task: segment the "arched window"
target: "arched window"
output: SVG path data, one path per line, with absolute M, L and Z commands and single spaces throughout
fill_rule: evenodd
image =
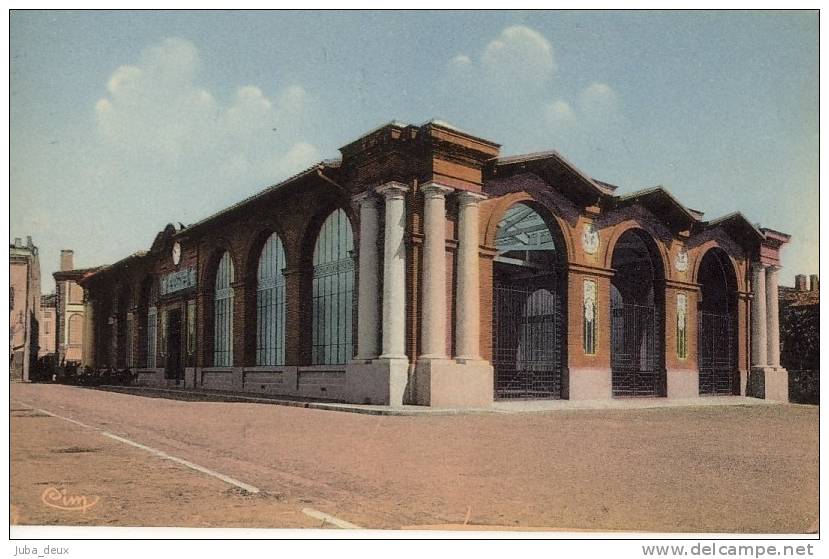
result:
M 140 339 L 139 342 L 140 351 L 139 356 L 139 363 L 148 368 L 155 368 L 156 364 L 157 336 L 157 306 L 158 284 L 152 276 L 147 276 L 142 283 L 140 299 L 139 332 Z
M 225 252 L 220 261 L 216 272 L 214 296 L 214 354 L 213 365 L 219 367 L 230 367 L 233 362 L 232 340 L 233 324 L 233 289 L 231 285 L 234 280 L 234 270 L 232 260 L 229 252 Z
M 256 361 L 257 366 L 284 365 L 285 345 L 285 285 L 283 271 L 285 264 L 285 256 L 282 243 L 277 234 L 272 234 L 267 240 L 262 249 L 259 259 L 257 275 L 257 338 Z
M 68 327 L 69 332 L 68 337 L 70 345 L 80 345 L 82 342 L 83 318 L 80 314 L 74 314 L 69 318 Z
M 313 255 L 312 364 L 343 364 L 354 356 L 353 333 L 354 285 L 353 233 L 347 215 L 340 209 L 333 212 L 324 222 L 317 238 Z

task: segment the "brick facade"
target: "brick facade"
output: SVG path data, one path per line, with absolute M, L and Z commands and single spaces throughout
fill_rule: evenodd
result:
M 697 382 L 697 311 L 700 301 L 700 265 L 707 251 L 718 250 L 728 262 L 736 345 L 736 372 L 742 380 L 733 392 L 745 394 L 749 370 L 750 262 L 775 254 L 780 245 L 770 246 L 764 235 L 737 213 L 712 222 L 678 203 L 661 187 L 619 197 L 614 186 L 588 178 L 555 152 L 499 159 L 497 144 L 469 135 L 442 123 L 431 122 L 421 127 L 391 123 L 341 148 L 342 160 L 323 162 L 228 209 L 186 228 L 168 227 L 157 235 L 152 247 L 92 274 L 82 281 L 94 311 L 95 367 L 127 365 L 140 371 L 141 382 L 259 391 L 275 390 L 281 393 L 349 400 L 343 381 L 347 366 L 313 366 L 311 359 L 313 249 L 323 221 L 336 209 L 345 210 L 353 229 L 355 258 L 359 260 L 360 218 L 353 197 L 394 180 L 408 187 L 405 197 L 405 348 L 411 378 L 421 352 L 424 259 L 423 200 L 421 186 L 431 181 L 459 191 L 482 193 L 488 198 L 479 203 L 480 358 L 489 362 L 493 356 L 493 276 L 497 263 L 496 232 L 507 210 L 519 203 L 530 207 L 545 219 L 559 253 L 565 332 L 562 398 L 611 398 L 611 297 L 614 249 L 626 232 L 634 231 L 647 242 L 658 278 L 656 297 L 659 309 L 660 365 L 667 376 L 667 397 L 694 396 Z M 261 248 L 272 233 L 278 234 L 285 250 L 285 366 L 256 367 L 256 271 Z M 213 289 L 218 262 L 225 250 L 230 253 L 234 265 L 232 338 L 233 366 L 214 368 Z M 455 356 L 457 300 L 458 207 L 454 193 L 446 197 L 446 343 L 448 358 Z M 196 286 L 154 300 L 158 312 L 156 368 L 147 370 L 147 286 L 170 274 L 193 267 L 196 273 Z M 181 352 L 182 377 L 169 379 L 168 349 L 160 338 L 166 328 L 163 318 L 178 310 L 186 346 L 188 324 L 195 323 L 195 353 Z M 584 352 L 584 280 L 596 282 L 596 350 L 590 354 Z M 133 363 L 124 363 L 124 347 L 113 353 L 114 325 L 132 316 L 130 344 Z M 687 302 L 685 357 L 678 356 L 677 297 L 681 294 Z M 581 238 L 591 227 L 598 236 L 598 248 L 588 252 Z M 181 248 L 180 263 L 174 264 L 170 252 L 177 242 Z M 111 309 L 119 296 L 128 302 L 115 316 Z M 195 302 L 195 321 L 187 320 L 188 302 Z

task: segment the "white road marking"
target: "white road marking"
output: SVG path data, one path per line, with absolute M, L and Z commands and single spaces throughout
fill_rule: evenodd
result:
M 240 488 L 249 493 L 255 494 L 261 492 L 258 488 L 202 466 L 168 454 L 162 451 L 130 440 L 102 430 L 103 435 L 113 439 L 146 451 L 160 457 L 180 464 L 192 469 L 206 474 Z
M 301 510 L 306 515 L 333 525 L 339 528 L 356 530 L 364 528 L 319 511 L 309 508 L 305 508 Z
M 85 424 L 76 420 L 53 413 L 43 409 L 37 408 L 30 404 L 20 401 L 20 404 L 27 406 L 50 416 L 58 418 L 92 430 L 98 431 L 103 435 L 126 444 L 136 447 L 151 453 L 164 459 L 172 461 L 192 469 L 219 479 L 229 484 L 240 488 L 249 493 L 256 494 L 260 492 L 258 488 L 202 466 L 168 454 L 162 451 L 133 441 L 119 436 L 90 425 Z
M 56 414 L 43 409 L 36 408 L 32 405 L 24 402 L 19 402 L 19 403 L 30 407 L 37 411 L 53 417 L 59 418 L 86 428 L 97 430 L 97 428 L 88 425 L 73 419 Z

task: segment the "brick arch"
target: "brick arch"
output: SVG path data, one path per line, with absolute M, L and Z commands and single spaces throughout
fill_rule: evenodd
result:
M 240 261 L 241 259 L 236 253 L 231 243 L 226 238 L 215 238 L 207 243 L 212 246 L 209 250 L 209 256 L 205 261 L 200 272 L 201 280 L 201 291 L 206 294 L 212 294 L 214 287 L 215 277 L 219 264 L 224 253 L 228 252 L 232 261 L 234 270 L 234 281 L 238 281 L 239 277 L 244 277 L 244 267 Z
M 310 270 L 313 265 L 313 254 L 317 239 L 325 220 L 333 213 L 338 210 L 343 210 L 347 217 L 352 230 L 352 237 L 355 250 L 359 245 L 359 222 L 354 208 L 349 204 L 342 204 L 338 199 L 325 205 L 319 211 L 315 212 L 307 222 L 299 243 L 299 256 L 292 262 L 303 269 Z M 291 261 L 286 252 L 286 258 L 290 263 Z
M 202 350 L 203 361 L 206 366 L 213 366 L 214 340 L 214 295 L 216 275 L 220 261 L 225 252 L 229 254 L 233 266 L 234 278 L 234 283 L 238 281 L 240 277 L 244 277 L 244 267 L 240 266 L 239 257 L 235 255 L 231 243 L 223 238 L 214 238 L 211 242 L 212 248 L 202 268 L 200 288 L 203 304 L 203 339 Z M 239 332 L 244 325 L 238 324 L 238 314 L 235 309 L 237 304 L 234 299 L 233 324 L 233 332 Z M 244 356 L 238 356 L 234 348 L 234 363 Z
M 243 279 L 246 287 L 255 287 L 258 269 L 258 264 L 262 249 L 269 238 L 275 233 L 282 243 L 286 259 L 286 264 L 291 262 L 289 255 L 289 248 L 284 231 L 275 224 L 270 223 L 265 226 L 260 228 L 251 237 L 247 247 L 245 260 L 246 264 Z
M 746 260 L 742 254 L 736 254 L 735 245 L 729 238 L 722 239 L 715 236 L 688 249 L 690 262 L 691 278 L 693 282 L 698 283 L 698 276 L 700 267 L 705 254 L 710 250 L 714 248 L 719 248 L 724 252 L 730 262 L 737 280 L 737 291 L 746 292 L 749 290 L 746 274 L 739 262 Z
M 243 362 L 245 366 L 256 366 L 257 336 L 258 327 L 257 322 L 257 282 L 259 259 L 266 242 L 274 233 L 280 239 L 286 258 L 286 264 L 288 264 L 288 247 L 283 229 L 273 221 L 269 221 L 266 226 L 262 227 L 252 236 L 246 252 L 246 260 L 245 273 L 243 278 L 244 284 L 244 335 Z
M 554 238 L 563 242 L 564 246 L 564 252 L 567 262 L 574 262 L 574 254 L 572 234 L 572 229 L 566 221 L 548 204 L 525 191 L 507 194 L 487 202 L 489 212 L 485 220 L 481 239 L 483 246 L 494 247 L 498 226 L 509 208 L 518 203 L 525 203 L 529 206 L 542 211 L 538 212 L 542 217 L 551 219 L 558 230 L 553 232 Z M 548 227 L 554 224 L 548 222 Z
M 289 292 L 291 297 L 295 294 L 300 307 L 299 314 L 299 325 L 297 358 L 300 364 L 308 365 L 312 364 L 313 324 L 312 302 L 313 284 L 313 254 L 324 223 L 335 211 L 342 210 L 345 214 L 351 229 L 353 246 L 352 250 L 355 254 L 359 243 L 359 228 L 354 209 L 350 204 L 343 204 L 341 199 L 333 199 L 314 214 L 308 221 L 299 244 L 301 248 L 298 261 L 299 265 L 299 276 L 298 289 Z M 358 280 L 358 262 L 355 262 L 354 275 L 355 299 Z M 356 316 L 352 324 L 353 330 L 352 339 L 356 341 L 357 323 Z
M 733 276 L 736 282 L 736 289 L 743 292 L 747 291 L 746 281 L 744 275 L 739 272 L 740 268 L 734 255 L 729 251 L 729 247 L 725 244 L 716 239 L 712 239 L 704 243 L 693 249 L 692 272 L 691 278 L 694 283 L 699 283 L 699 275 L 702 263 L 706 255 L 712 250 L 721 250 L 730 264 L 731 268 L 730 272 Z
M 628 231 L 638 229 L 645 233 L 647 237 L 646 244 L 651 249 L 656 249 L 656 253 L 652 256 L 659 256 L 661 263 L 661 271 L 664 279 L 671 279 L 671 275 L 670 256 L 664 243 L 660 241 L 659 236 L 648 224 L 637 219 L 628 219 L 617 224 L 613 227 L 605 244 L 605 252 L 603 260 L 605 268 L 611 269 L 614 249 L 620 237 Z

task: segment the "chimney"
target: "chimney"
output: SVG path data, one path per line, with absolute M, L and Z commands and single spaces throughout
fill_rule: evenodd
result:
M 60 255 L 60 271 L 73 270 L 73 250 L 63 249 Z
M 26 237 L 27 241 L 27 247 L 31 248 L 34 246 L 32 241 L 32 237 L 30 236 L 28 236 Z
M 14 246 L 17 248 L 22 248 L 22 242 L 20 237 L 14 239 Z
M 802 274 L 795 275 L 795 289 L 798 291 L 808 291 L 807 279 L 806 275 Z
M 813 274 L 811 275 L 810 276 L 810 290 L 814 292 L 819 291 L 819 277 L 817 274 Z

